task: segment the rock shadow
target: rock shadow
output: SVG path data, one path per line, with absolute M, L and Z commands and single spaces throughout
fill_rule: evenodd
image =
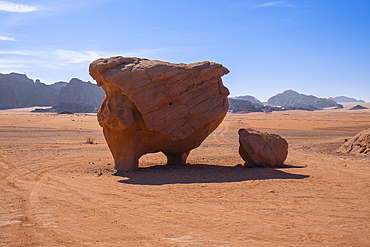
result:
M 125 178 L 117 182 L 128 184 L 137 185 L 154 185 L 177 184 L 209 183 L 221 183 L 240 182 L 252 180 L 284 179 L 301 179 L 308 178 L 310 175 L 294 174 L 279 170 L 279 169 L 296 168 L 305 168 L 300 166 L 292 166 L 284 165 L 279 168 L 249 168 L 239 165 L 232 167 L 228 166 L 224 166 L 204 164 L 196 164 L 192 165 L 188 164 L 183 166 L 170 166 L 160 165 L 144 168 L 140 168 L 136 171 L 118 172 L 113 175 Z

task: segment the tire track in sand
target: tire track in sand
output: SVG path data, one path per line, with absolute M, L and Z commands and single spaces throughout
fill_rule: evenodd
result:
M 15 224 L 12 228 L 17 227 L 16 235 L 6 240 L 14 244 L 21 245 L 25 242 L 43 245 L 45 242 L 45 237 L 49 244 L 55 244 L 66 243 L 65 237 L 50 229 L 44 228 L 42 220 L 43 212 L 39 207 L 40 205 L 34 197 L 35 190 L 41 185 L 42 178 L 47 173 L 62 167 L 75 164 L 75 162 L 69 160 L 69 162 L 56 165 L 54 163 L 48 164 L 42 163 L 42 160 L 38 159 L 36 164 L 29 160 L 27 160 L 27 164 L 19 164 L 17 167 L 9 162 L 4 157 L 0 157 L 0 164 L 3 165 L 6 161 L 6 165 L 12 167 L 2 171 L 1 180 L 4 185 L 2 193 L 7 199 L 7 201 L 1 203 L 4 211 L 7 212 L 5 219 L 10 218 L 6 221 Z M 31 163 L 33 167 L 38 166 L 40 167 L 32 170 L 26 166 Z M 4 233 L 6 233 L 8 229 L 4 229 Z M 10 234 L 13 231 L 9 228 Z M 43 242 L 37 242 L 41 239 Z M 69 245 L 72 242 L 67 241 Z
M 219 144 L 225 144 L 225 143 L 229 144 L 230 142 L 225 136 L 224 134 L 228 132 L 229 130 L 230 125 L 228 121 L 223 121 L 219 126 L 212 134 L 213 139 Z

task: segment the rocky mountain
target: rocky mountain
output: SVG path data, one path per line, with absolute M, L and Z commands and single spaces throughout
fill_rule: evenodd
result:
M 29 101 L 28 106 L 48 106 L 53 105 L 57 96 L 59 92 L 58 88 L 53 88 L 52 85 L 47 85 L 43 83 L 42 84 L 38 78 L 34 84 L 32 94 Z
M 244 96 L 229 97 L 232 99 L 241 100 L 245 100 L 249 101 L 253 104 L 263 105 L 263 103 L 259 100 L 253 96 L 249 95 L 242 95 Z
M 61 81 L 50 85 L 46 85 L 38 80 L 34 81 L 23 74 L 13 73 L 8 74 L 0 74 L 0 109 L 6 109 L 37 106 L 53 106 L 52 110 L 35 110 L 41 112 L 49 111 L 56 112 L 64 111 L 81 112 L 96 112 L 100 106 L 102 99 L 105 94 L 103 89 L 90 82 L 85 82 L 76 78 L 71 79 L 69 83 Z
M 230 98 L 228 99 L 229 103 L 229 111 L 234 112 L 232 113 L 241 112 L 262 112 L 262 110 L 257 107 L 254 105 L 253 105 L 251 101 Z
M 51 87 L 55 89 L 59 92 L 60 91 L 62 87 L 66 86 L 68 83 L 63 81 L 58 81 L 60 82 L 56 82 L 52 84 L 51 83 Z
M 277 94 L 273 96 L 268 99 L 268 104 L 275 106 L 280 106 L 284 108 L 293 109 L 299 109 L 316 110 L 328 107 L 343 107 L 336 102 L 332 100 L 324 98 L 319 98 L 315 96 L 302 94 L 292 90 L 287 90 Z
M 250 102 L 252 101 L 229 98 L 229 111 L 233 112 L 234 113 L 239 113 L 258 112 L 266 112 L 277 111 L 281 111 L 282 109 L 278 107 L 269 106 L 267 105 L 265 106 L 260 104 L 254 103 Z
M 345 96 L 339 96 L 335 97 L 329 97 L 329 99 L 334 101 L 338 103 L 346 103 L 355 102 L 364 103 L 366 102 L 362 100 L 358 100 L 354 98 L 352 98 Z
M 93 84 L 90 82 L 85 82 L 77 78 L 73 78 L 66 86 L 62 87 L 56 100 L 55 105 L 60 105 L 64 103 L 68 103 L 90 105 L 95 108 L 99 108 L 105 93 L 103 89 L 95 84 Z
M 76 113 L 80 113 L 97 112 L 99 108 L 103 98 L 105 94 L 104 90 L 96 85 L 89 82 L 85 82 L 77 78 L 72 78 L 69 83 L 65 83 L 65 86 L 60 87 L 59 95 L 56 98 L 55 103 L 51 109 L 35 109 L 35 112 L 61 112 L 66 111 Z M 64 85 L 62 81 L 52 85 L 57 86 Z
M 13 73 L 8 74 L 0 74 L 0 109 L 5 109 L 25 107 L 38 106 L 49 106 L 53 105 L 58 94 L 58 90 L 49 85 L 42 83 L 38 80 L 34 81 L 23 74 Z

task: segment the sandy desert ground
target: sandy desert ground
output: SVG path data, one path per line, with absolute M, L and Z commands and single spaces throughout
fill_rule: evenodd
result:
M 141 158 L 139 171 L 115 174 L 112 158 L 94 114 L 83 114 L 67 115 L 29 113 L 29 109 L 6 110 L 0 112 L 0 246 L 7 246 L 340 246 L 370 246 L 370 155 L 339 154 L 335 151 L 344 141 L 370 126 L 370 110 L 347 110 L 352 104 L 346 104 L 346 108 L 341 110 L 303 111 L 291 111 L 270 113 L 228 114 L 217 130 L 209 136 L 199 148 L 192 151 L 188 159 L 189 165 L 180 167 L 164 167 L 165 157 L 161 154 L 150 154 Z M 289 154 L 284 166 L 276 169 L 268 168 L 245 168 L 238 152 L 238 132 L 239 128 L 252 128 L 279 134 L 289 142 Z M 95 144 L 85 144 L 87 137 L 95 138 Z

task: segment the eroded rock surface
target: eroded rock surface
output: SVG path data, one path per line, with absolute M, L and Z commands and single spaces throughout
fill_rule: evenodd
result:
M 275 167 L 279 166 L 283 164 L 287 156 L 288 152 L 288 144 L 286 140 L 278 135 L 265 132 L 261 132 L 251 129 L 240 129 L 238 133 L 239 133 L 239 141 L 240 145 L 239 149 L 239 153 L 245 162 L 245 166 L 250 167 L 262 166 L 271 167 Z
M 370 128 L 367 129 L 360 132 L 343 145 L 337 150 L 338 152 L 347 153 L 366 154 L 370 154 Z
M 161 61 L 127 57 L 100 58 L 90 64 L 90 74 L 105 91 L 106 95 L 98 112 L 98 120 L 103 129 L 104 135 L 115 160 L 115 169 L 120 170 L 132 170 L 138 168 L 138 160 L 144 153 L 163 152 L 167 157 L 167 164 L 184 164 L 190 151 L 199 146 L 206 137 L 221 123 L 227 112 L 228 106 L 227 96 L 229 92 L 222 82 L 221 76 L 230 72 L 220 64 L 207 61 L 189 64 L 175 64 Z

